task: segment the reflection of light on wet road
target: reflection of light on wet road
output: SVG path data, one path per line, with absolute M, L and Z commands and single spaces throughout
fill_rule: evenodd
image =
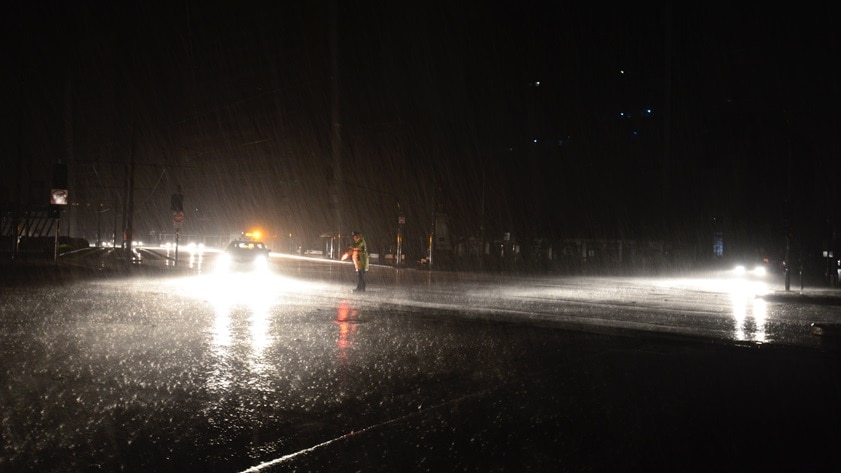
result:
M 727 295 L 729 303 L 720 308 L 728 311 L 733 320 L 732 336 L 735 340 L 757 342 L 768 342 L 766 329 L 768 316 L 768 303 L 761 297 L 771 292 L 769 284 L 766 280 L 747 277 L 741 277 L 726 274 L 701 278 L 662 279 L 657 283 L 657 287 L 668 288 L 681 288 L 697 290 L 706 293 Z
M 764 342 L 766 337 L 765 325 L 767 316 L 767 306 L 765 301 L 760 297 L 768 292 L 767 284 L 761 281 L 742 280 L 742 278 L 722 281 L 730 295 L 732 304 L 732 313 L 734 320 L 734 336 L 738 340 Z
M 357 323 L 358 311 L 347 303 L 343 301 L 339 305 L 337 309 L 337 317 L 335 322 L 339 328 L 339 333 L 337 343 L 339 350 L 339 356 L 341 361 L 345 363 L 348 359 L 348 351 L 351 347 L 357 330 Z
M 247 373 L 234 372 L 237 363 L 234 358 L 241 348 L 247 349 L 247 363 L 248 371 L 253 374 L 264 374 L 267 370 L 263 354 L 266 348 L 271 345 L 270 328 L 271 309 L 275 301 L 276 294 L 272 289 L 273 279 L 257 274 L 236 274 L 227 276 L 211 276 L 195 279 L 192 289 L 207 298 L 213 307 L 215 316 L 211 338 L 212 350 L 215 359 L 213 369 L 207 381 L 209 389 L 223 389 L 229 387 L 234 379 L 242 379 Z M 248 324 L 247 333 L 238 334 L 236 325 L 237 315 L 247 311 L 248 315 L 244 320 Z M 259 383 L 260 377 L 251 376 L 249 382 L 252 387 Z
M 263 356 L 263 352 L 271 344 L 271 337 L 269 333 L 270 325 L 269 321 L 270 317 L 270 306 L 263 304 L 255 304 L 251 306 L 250 328 L 251 338 L 251 352 L 250 363 L 253 370 L 257 372 L 261 372 L 265 371 Z
M 735 324 L 735 338 L 738 340 L 764 342 L 766 337 L 765 325 L 767 316 L 767 304 L 765 300 L 758 298 L 753 294 L 736 291 L 730 294 L 733 306 L 733 316 Z
M 662 280 L 659 286 L 692 288 L 706 292 L 728 294 L 730 302 L 730 311 L 734 322 L 733 329 L 733 335 L 736 340 L 745 341 L 766 342 L 766 324 L 768 313 L 767 302 L 760 297 L 770 292 L 769 285 L 765 281 L 748 278 L 732 277 L 713 277 L 708 278 L 673 280 Z
M 197 252 L 190 252 L 188 262 L 187 264 L 188 268 L 201 270 L 203 265 L 204 260 L 203 253 Z
M 222 350 L 231 345 L 232 341 L 230 330 L 230 318 L 228 310 L 228 306 L 219 306 L 215 315 L 212 336 L 212 343 L 213 347 Z
M 755 298 L 753 305 L 753 315 L 755 323 L 756 331 L 754 338 L 754 340 L 763 342 L 766 341 L 766 328 L 767 312 L 768 308 L 767 303 L 764 299 L 759 298 Z
M 216 311 L 213 328 L 211 344 L 211 348 L 215 362 L 209 375 L 207 381 L 208 388 L 214 390 L 227 389 L 232 383 L 230 365 L 227 361 L 229 357 L 229 353 L 232 342 L 232 338 L 230 328 L 229 306 L 225 304 L 221 304 L 215 307 Z

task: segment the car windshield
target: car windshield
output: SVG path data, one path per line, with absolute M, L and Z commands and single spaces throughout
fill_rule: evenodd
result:
M 235 242 L 231 244 L 230 249 L 253 250 L 262 250 L 266 248 L 262 243 L 258 242 Z

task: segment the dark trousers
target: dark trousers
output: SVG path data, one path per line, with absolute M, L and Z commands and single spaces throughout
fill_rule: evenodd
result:
M 357 290 L 360 290 L 364 291 L 366 287 L 365 276 L 364 278 L 365 272 L 365 271 L 361 269 L 357 271 L 358 280 L 357 285 Z

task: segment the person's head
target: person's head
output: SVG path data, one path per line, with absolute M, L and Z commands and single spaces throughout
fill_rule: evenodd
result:
M 356 231 L 353 231 L 352 234 L 353 239 L 356 240 L 361 236 L 360 232 Z

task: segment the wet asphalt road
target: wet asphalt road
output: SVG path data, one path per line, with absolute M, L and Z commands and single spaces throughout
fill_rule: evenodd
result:
M 812 315 L 828 323 L 841 309 L 831 303 L 811 304 L 801 298 L 769 298 L 760 334 L 757 317 L 734 328 L 732 316 L 719 323 L 714 314 L 731 302 L 714 294 L 690 305 L 684 300 L 699 296 L 687 290 L 683 300 L 657 303 L 627 292 L 624 308 L 600 295 L 590 304 L 565 292 L 562 300 L 529 306 L 532 292 L 512 303 L 504 289 L 512 282 L 486 275 L 435 275 L 428 272 L 374 268 L 366 295 L 352 295 L 353 274 L 347 265 L 314 265 L 289 261 L 278 264 L 272 277 L 221 278 L 195 267 L 175 271 L 85 272 L 62 268 L 62 274 L 18 270 L 35 276 L 10 280 L 6 270 L 0 306 L 2 445 L 0 471 L 716 471 L 841 471 L 837 446 L 841 440 L 839 348 L 831 334 L 816 341 L 797 333 Z M 593 321 L 604 311 L 634 324 L 580 323 L 574 314 Z M 695 313 L 702 331 L 656 329 L 667 322 L 686 324 Z M 574 292 L 593 284 L 593 295 L 606 291 L 594 283 L 576 283 Z M 660 323 L 644 323 L 640 313 L 659 314 Z M 673 318 L 662 314 L 663 307 L 675 306 Z M 487 301 L 478 307 L 477 293 Z

